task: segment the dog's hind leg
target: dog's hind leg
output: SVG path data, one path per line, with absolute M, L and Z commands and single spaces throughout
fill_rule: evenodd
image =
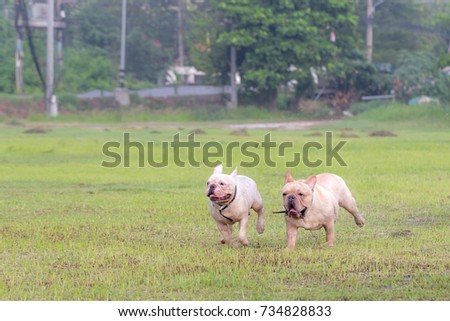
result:
M 345 209 L 354 217 L 355 221 L 355 222 L 359 227 L 363 227 L 365 223 L 365 220 L 359 212 L 358 208 L 357 207 L 355 199 L 350 195 L 340 204 L 344 209 Z

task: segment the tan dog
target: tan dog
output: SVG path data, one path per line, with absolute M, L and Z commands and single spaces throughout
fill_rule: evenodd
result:
M 205 194 L 210 200 L 210 211 L 217 224 L 219 230 L 223 237 L 221 243 L 232 244 L 232 225 L 239 222 L 239 229 L 238 240 L 244 245 L 248 245 L 249 241 L 246 234 L 250 209 L 253 209 L 258 215 L 256 228 L 258 233 L 262 234 L 264 230 L 264 209 L 261 197 L 255 182 L 247 176 L 237 175 L 237 168 L 229 175 L 223 174 L 223 165 L 218 165 L 214 170 L 213 174 L 209 177 Z
M 354 216 L 355 221 L 358 226 L 363 227 L 365 222 L 364 218 L 360 215 L 354 198 L 342 178 L 336 175 L 327 173 L 309 177 L 307 180 L 294 180 L 290 172 L 286 172 L 285 184 L 282 190 L 284 208 L 287 233 L 287 249 L 292 250 L 295 246 L 297 235 L 297 229 L 301 227 L 308 230 L 317 230 L 323 227 L 326 232 L 326 241 L 329 246 L 334 246 L 334 226 L 339 210 L 339 206 L 345 209 Z

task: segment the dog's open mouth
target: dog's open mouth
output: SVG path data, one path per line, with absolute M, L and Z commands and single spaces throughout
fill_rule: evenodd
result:
M 212 192 L 208 194 L 208 196 L 211 201 L 216 201 L 214 202 L 221 201 L 225 201 L 229 199 L 230 199 L 231 195 L 232 194 L 227 194 L 221 197 L 216 196 L 213 192 Z
M 304 210 L 299 211 L 294 208 L 290 208 L 287 212 L 287 215 L 290 217 L 299 219 L 300 218 L 304 218 L 307 208 L 302 209 Z
M 300 211 L 298 211 L 294 208 L 292 208 L 288 210 L 287 214 L 288 216 L 292 216 L 294 217 L 298 216 L 299 212 Z

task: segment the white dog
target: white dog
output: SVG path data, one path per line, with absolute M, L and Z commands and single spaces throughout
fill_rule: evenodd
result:
M 205 194 L 210 200 L 210 211 L 212 216 L 215 220 L 223 238 L 221 242 L 224 244 L 232 244 L 232 225 L 239 222 L 239 231 L 238 238 L 241 244 L 248 245 L 249 243 L 246 233 L 250 211 L 252 208 L 257 214 L 257 233 L 262 234 L 264 230 L 264 209 L 261 197 L 255 182 L 247 176 L 237 175 L 237 168 L 229 175 L 223 173 L 223 167 L 220 163 L 214 170 L 213 174 L 209 177 Z

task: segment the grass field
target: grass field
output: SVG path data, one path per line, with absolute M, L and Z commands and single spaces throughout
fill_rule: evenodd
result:
M 423 107 L 396 107 L 370 111 L 352 119 L 330 123 L 305 131 L 271 131 L 272 139 L 278 142 L 292 141 L 298 150 L 309 141 L 324 143 L 324 136 L 307 136 L 333 130 L 335 142 L 348 141 L 340 154 L 348 165 L 312 168 L 301 165 L 291 170 L 296 178 L 326 171 L 342 175 L 352 192 L 367 223 L 363 229 L 358 228 L 349 214 L 342 210 L 336 225 L 336 241 L 333 249 L 325 247 L 324 230 L 313 232 L 300 230 L 295 251 L 285 252 L 285 224 L 282 215 L 271 213 L 281 209 L 280 191 L 284 181 L 285 161 L 291 154 L 274 158 L 277 167 L 259 166 L 239 169 L 241 174 L 251 176 L 258 184 L 266 209 L 266 232 L 258 237 L 255 228 L 256 215 L 252 214 L 248 232 L 251 246 L 233 248 L 221 245 L 219 233 L 208 211 L 208 203 L 204 193 L 205 183 L 212 170 L 207 166 L 179 168 L 171 160 L 166 168 L 138 167 L 134 150 L 131 168 L 105 168 L 100 165 L 106 159 L 101 151 L 106 141 L 121 141 L 124 132 L 129 132 L 133 140 L 158 142 L 155 154 L 161 153 L 161 142 L 171 141 L 177 131 L 185 141 L 189 131 L 200 125 L 184 123 L 175 128 L 159 127 L 132 129 L 119 126 L 55 127 L 46 133 L 26 134 L 23 126 L 5 125 L 0 128 L 0 300 L 449 300 L 450 245 L 449 238 L 450 190 L 450 123 L 447 109 L 423 111 Z M 232 140 L 261 142 L 268 130 L 248 130 L 249 136 L 234 136 L 219 123 L 201 123 L 204 134 L 195 136 L 199 142 L 217 141 L 225 145 Z M 373 137 L 368 134 L 374 130 L 390 130 L 396 137 Z M 246 157 L 235 154 L 232 166 L 238 165 Z M 324 159 L 323 150 L 311 154 L 312 159 Z M 203 156 L 199 151 L 195 156 L 201 161 Z M 257 147 L 257 153 L 262 156 L 263 150 Z

